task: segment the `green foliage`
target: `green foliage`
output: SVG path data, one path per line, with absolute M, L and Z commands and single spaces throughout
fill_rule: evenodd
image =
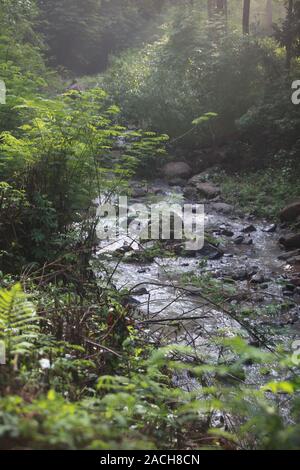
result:
M 72 221 L 76 212 L 89 207 L 93 198 L 115 186 L 115 177 L 121 182 L 125 180 L 132 170 L 138 166 L 142 169 L 148 165 L 153 167 L 153 159 L 163 153 L 161 146 L 166 138 L 147 133 L 132 132 L 131 136 L 135 141 L 131 144 L 129 135 L 129 142 L 116 164 L 112 162 L 112 149 L 118 137 L 123 134 L 125 129 L 114 123 L 118 108 L 105 106 L 106 95 L 101 89 L 94 89 L 81 95 L 76 92 L 71 92 L 56 100 L 37 99 L 24 101 L 22 105 L 18 105 L 18 109 L 23 115 L 23 120 L 27 122 L 21 126 L 16 136 L 8 132 L 3 133 L 1 146 L 2 160 L 2 178 L 8 179 L 13 175 L 20 185 L 25 186 L 29 200 L 34 201 L 38 197 L 42 202 L 41 195 L 45 196 L 57 213 L 60 229 Z
M 27 355 L 32 353 L 32 349 L 38 333 L 37 318 L 33 304 L 27 300 L 27 296 L 23 292 L 21 286 L 17 284 L 9 290 L 0 289 L 0 340 L 5 343 L 6 356 L 6 360 L 9 365 L 15 360 L 15 367 L 18 356 Z
M 224 198 L 230 203 L 238 205 L 244 212 L 267 218 L 277 218 L 279 213 L 283 207 L 300 196 L 299 186 L 297 177 L 292 166 L 286 166 L 285 168 L 277 169 L 271 169 L 241 174 L 223 174 L 216 177 L 216 181 L 221 185 Z
M 142 32 L 147 20 L 158 13 L 163 2 L 155 0 L 111 0 L 107 1 L 95 0 L 88 0 L 83 4 L 81 0 L 37 0 L 40 11 L 41 28 L 50 51 L 49 53 L 54 63 L 68 68 L 76 72 L 93 72 L 101 70 L 106 66 L 109 54 L 117 49 L 121 49 L 132 44 L 136 39 L 137 34 Z
M 0 241 L 0 266 L 3 271 L 12 273 L 26 262 L 26 259 L 33 261 L 41 261 L 50 256 L 50 251 L 54 249 L 55 235 L 57 231 L 57 218 L 56 213 L 52 206 L 46 198 L 38 194 L 34 195 L 32 202 L 29 202 L 28 198 L 24 190 L 18 190 L 7 183 L 1 181 L 0 186 L 0 215 L 1 219 L 0 232 L 1 236 Z
M 110 68 L 105 76 L 105 86 L 120 105 L 125 109 L 126 117 L 134 121 L 143 122 L 147 108 L 147 122 L 152 128 L 176 138 L 189 131 L 191 122 L 212 110 L 219 115 L 214 121 L 214 137 L 205 126 L 189 134 L 180 142 L 180 146 L 201 146 L 212 143 L 213 139 L 219 140 L 235 132 L 235 121 L 248 110 L 251 105 L 262 98 L 269 78 L 270 71 L 278 62 L 275 51 L 275 44 L 270 40 L 263 40 L 250 37 L 242 37 L 234 31 L 226 33 L 217 30 L 213 34 L 210 28 L 205 26 L 203 15 L 185 9 L 169 22 L 167 31 L 159 40 L 138 51 L 133 50 L 113 59 Z

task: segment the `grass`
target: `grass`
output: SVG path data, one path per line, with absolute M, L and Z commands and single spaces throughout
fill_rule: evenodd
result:
M 269 219 L 277 218 L 282 208 L 295 200 L 300 199 L 300 185 L 296 178 L 294 179 L 289 172 L 282 170 L 271 170 L 267 170 L 245 174 L 238 174 L 232 175 L 224 174 L 216 176 L 215 180 L 221 187 L 223 199 L 229 204 L 233 204 L 243 210 L 243 212 L 252 214 Z

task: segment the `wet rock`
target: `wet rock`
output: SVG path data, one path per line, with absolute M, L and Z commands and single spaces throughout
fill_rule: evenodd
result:
M 127 245 L 125 244 L 120 248 L 115 251 L 116 256 L 117 255 L 123 255 L 127 253 L 129 253 L 135 250 L 133 248 L 131 245 Z
M 261 283 L 261 288 L 264 290 L 268 289 L 269 285 L 268 283 L 263 283 L 262 285 Z
M 162 188 L 158 187 L 153 187 L 151 188 L 150 188 L 149 192 L 155 195 L 164 194 L 165 194 L 165 192 Z
M 182 178 L 175 178 L 171 179 L 168 183 L 169 183 L 169 186 L 173 187 L 175 186 L 184 187 L 186 183 L 186 180 Z
M 133 186 L 132 191 L 131 195 L 133 199 L 138 198 L 145 197 L 147 194 L 147 188 L 145 187 L 134 187 Z
M 140 296 L 147 295 L 149 293 L 147 289 L 145 288 L 141 288 L 132 292 L 132 295 L 136 296 Z
M 136 299 L 131 296 L 125 296 L 127 297 L 123 298 L 122 305 L 126 306 L 128 305 L 133 307 L 136 306 L 140 305 L 141 302 L 140 301 Z
M 265 277 L 263 273 L 258 273 L 254 275 L 253 275 L 251 279 L 251 283 L 258 284 L 262 284 L 266 281 Z
M 233 213 L 234 207 L 231 205 L 226 203 L 218 202 L 217 203 L 213 203 L 210 207 L 212 210 L 225 214 L 230 214 L 232 211 Z
M 273 224 L 263 229 L 264 232 L 267 233 L 275 233 L 277 229 L 277 224 Z
M 292 297 L 294 296 L 294 292 L 289 290 L 285 290 L 284 292 L 283 290 L 283 296 L 286 297 Z
M 245 240 L 244 244 L 250 246 L 254 244 L 252 243 L 254 243 L 252 238 L 247 238 L 249 239 Z
M 176 255 L 186 257 L 202 257 L 211 260 L 221 259 L 224 255 L 223 250 L 216 245 L 212 244 L 207 241 L 205 241 L 204 247 L 199 250 L 186 250 L 184 244 L 180 243 L 172 245 L 172 250 Z
M 295 221 L 300 214 L 300 201 L 296 202 L 295 202 L 285 207 L 280 213 L 280 217 L 281 221 L 286 222 L 291 222 Z
M 247 270 L 242 270 L 243 269 L 239 270 L 235 271 L 237 272 L 233 272 L 231 276 L 233 280 L 238 281 L 245 281 L 250 279 L 251 275 Z
M 237 245 L 241 245 L 244 242 L 245 238 L 243 235 L 241 235 L 239 236 L 234 239 L 234 243 Z
M 137 272 L 140 274 L 143 274 L 148 272 L 149 270 L 145 268 L 141 268 L 143 269 L 139 269 Z
M 287 249 L 300 248 L 300 233 L 298 233 L 294 235 L 290 235 L 286 237 L 281 237 L 279 240 L 280 244 L 281 244 Z
M 203 197 L 207 199 L 213 199 L 220 195 L 220 189 L 213 184 L 203 181 L 203 174 L 199 174 L 191 178 L 188 182 L 184 192 L 184 195 L 188 198 L 194 199 Z
M 224 255 L 224 251 L 219 248 L 211 244 L 206 242 L 204 246 L 201 250 L 197 251 L 196 254 L 198 256 L 204 257 L 210 260 L 214 260 L 221 259 Z
M 222 235 L 228 237 L 232 237 L 234 236 L 234 232 L 231 230 L 225 227 L 224 228 L 220 228 L 220 232 L 219 230 L 220 235 Z
M 300 250 L 295 250 L 283 254 L 278 257 L 279 260 L 284 261 L 288 261 L 293 258 L 299 256 L 300 256 Z
M 252 233 L 257 231 L 256 227 L 254 225 L 250 225 L 242 229 L 243 234 L 244 233 L 248 233 L 246 234 Z
M 189 178 L 192 173 L 191 167 L 186 163 L 181 161 L 177 162 L 171 162 L 165 165 L 162 170 L 164 177 L 169 180 L 173 180 L 177 178 L 184 179 L 185 179 Z

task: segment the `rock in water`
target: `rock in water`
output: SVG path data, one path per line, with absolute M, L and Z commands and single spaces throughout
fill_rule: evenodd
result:
M 295 221 L 300 214 L 300 201 L 296 202 L 294 202 L 294 203 L 287 206 L 280 212 L 280 219 L 284 222 L 291 222 Z
M 242 232 L 245 233 L 249 233 L 256 232 L 257 229 L 256 228 L 254 225 L 250 225 L 242 229 Z
M 275 233 L 277 229 L 277 224 L 273 224 L 269 226 L 264 229 L 263 228 L 263 232 L 268 233 Z
M 165 165 L 162 170 L 164 177 L 169 180 L 180 179 L 186 179 L 190 177 L 192 173 L 192 171 L 190 167 L 187 163 L 180 161 L 182 162 L 171 162 Z
M 243 243 L 245 239 L 243 235 L 241 235 L 239 236 L 234 239 L 234 243 L 237 245 L 241 245 Z

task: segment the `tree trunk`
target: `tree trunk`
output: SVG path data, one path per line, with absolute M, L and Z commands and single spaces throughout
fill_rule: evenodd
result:
M 288 72 L 290 71 L 292 58 L 293 40 L 293 36 L 292 25 L 293 21 L 294 5 L 294 0 L 288 0 L 287 15 L 287 24 L 288 28 L 286 46 L 286 67 Z
M 225 15 L 226 14 L 227 6 L 227 0 L 217 0 L 216 3 L 216 8 L 218 13 L 221 13 Z
M 266 9 L 266 29 L 269 34 L 272 33 L 273 29 L 273 0 L 267 0 Z
M 250 8 L 251 0 L 244 0 L 243 13 L 243 32 L 245 35 L 250 33 Z
M 215 2 L 215 0 L 208 0 L 207 3 L 208 18 L 209 20 L 212 19 L 214 10 Z
M 224 15 L 226 19 L 228 10 L 227 0 L 208 0 L 207 3 L 208 18 L 211 19 L 215 13 Z

